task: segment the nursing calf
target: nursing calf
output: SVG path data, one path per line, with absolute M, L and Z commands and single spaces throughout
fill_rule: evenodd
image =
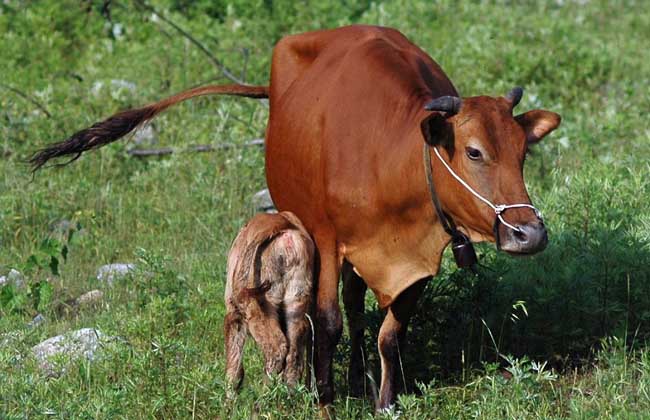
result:
M 314 243 L 298 218 L 288 211 L 276 214 L 258 214 L 239 232 L 232 246 L 228 259 L 225 299 L 227 312 L 224 323 L 226 354 L 226 376 L 231 385 L 237 388 L 241 385 L 244 373 L 242 361 L 243 348 L 248 331 L 260 347 L 265 357 L 265 370 L 267 374 L 282 374 L 284 379 L 292 385 L 297 383 L 303 373 L 305 347 L 309 324 L 306 314 L 311 304 L 314 263 Z

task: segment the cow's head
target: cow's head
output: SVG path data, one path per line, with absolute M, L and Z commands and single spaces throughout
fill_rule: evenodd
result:
M 514 116 L 513 109 L 521 99 L 522 89 L 517 87 L 504 97 L 497 98 L 484 96 L 461 98 L 446 96 L 427 102 L 426 109 L 434 112 L 421 123 L 425 140 L 431 147 L 436 192 L 444 210 L 458 226 L 468 234 L 473 241 L 496 241 L 499 249 L 516 254 L 532 254 L 544 249 L 547 242 L 547 233 L 543 222 L 535 210 L 529 207 L 509 208 L 501 214 L 505 223 L 495 223 L 496 214 L 494 209 L 470 192 L 468 188 L 452 175 L 452 171 L 480 195 L 495 205 L 531 204 L 523 178 L 523 165 L 528 148 L 559 126 L 561 118 L 558 114 L 543 110 L 533 110 Z

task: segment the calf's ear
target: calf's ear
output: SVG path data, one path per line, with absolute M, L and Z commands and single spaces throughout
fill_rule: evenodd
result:
M 451 138 L 452 131 L 448 122 L 444 116 L 441 113 L 435 112 L 425 118 L 421 123 L 421 129 L 425 142 L 431 146 L 437 146 L 439 145 L 444 147 L 454 140 Z
M 532 110 L 516 116 L 515 119 L 524 130 L 526 134 L 526 139 L 528 144 L 534 144 L 538 142 L 548 134 L 554 130 L 560 125 L 561 119 L 560 115 L 551 111 L 541 110 Z

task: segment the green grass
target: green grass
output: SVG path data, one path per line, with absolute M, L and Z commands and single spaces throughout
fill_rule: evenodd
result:
M 253 345 L 246 347 L 246 381 L 237 400 L 226 399 L 222 327 L 226 252 L 239 227 L 251 216 L 250 196 L 264 185 L 262 150 L 241 146 L 216 153 L 182 154 L 144 160 L 128 157 L 126 141 L 86 155 L 66 169 L 48 169 L 32 178 L 24 161 L 35 149 L 124 108 L 142 104 L 208 81 L 225 81 L 204 54 L 166 24 L 132 2 L 113 2 L 109 21 L 99 1 L 0 1 L 0 275 L 15 267 L 26 273 L 28 290 L 3 289 L 0 294 L 0 333 L 18 331 L 10 345 L 0 346 L 0 418 L 287 418 L 311 418 L 317 415 L 309 389 L 290 390 L 275 381 L 264 385 L 261 355 Z M 392 26 L 402 31 L 440 63 L 463 95 L 501 95 L 517 84 L 526 87 L 520 110 L 543 107 L 563 115 L 562 128 L 541 143 L 527 162 L 526 177 L 533 200 L 544 213 L 552 241 L 543 255 L 517 260 L 479 246 L 483 266 L 477 276 L 455 271 L 448 257 L 439 276 L 428 286 L 412 325 L 409 344 L 418 350 L 404 353 L 406 392 L 393 412 L 382 417 L 425 418 L 644 418 L 650 410 L 650 355 L 644 346 L 650 333 L 650 182 L 649 178 L 650 132 L 646 114 L 650 106 L 650 13 L 642 1 L 477 2 L 473 1 L 362 1 L 330 2 L 157 0 L 150 3 L 202 41 L 228 68 L 251 83 L 267 83 L 272 47 L 283 34 L 360 22 Z M 269 108 L 258 101 L 202 97 L 176 107 L 154 121 L 160 147 L 216 143 L 240 144 L 263 135 Z M 96 361 L 76 361 L 60 378 L 44 379 L 30 355 L 30 347 L 53 335 L 86 326 L 122 339 L 106 347 Z M 344 336 L 336 356 L 337 414 L 342 418 L 372 417 L 372 401 L 348 398 L 345 377 L 348 343 Z M 95 279 L 97 267 L 110 262 L 137 262 L 141 270 L 107 288 Z M 368 293 L 367 363 L 377 379 L 376 333 L 382 316 Z M 95 287 L 106 293 L 100 306 L 67 311 L 66 302 Z M 68 219 L 82 228 L 71 241 L 50 230 L 53 223 Z M 135 91 L 111 87 L 111 79 L 136 83 Z M 40 311 L 48 321 L 31 330 L 26 325 Z M 16 90 L 34 99 L 51 114 L 51 118 Z M 53 257 L 59 260 L 58 276 L 49 267 Z M 62 244 L 68 244 L 67 261 L 59 254 Z

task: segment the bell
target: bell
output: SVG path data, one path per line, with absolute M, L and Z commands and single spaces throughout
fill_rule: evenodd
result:
M 477 262 L 477 257 L 473 245 L 467 236 L 461 233 L 457 233 L 452 240 L 452 249 L 456 263 L 459 268 L 472 268 Z

